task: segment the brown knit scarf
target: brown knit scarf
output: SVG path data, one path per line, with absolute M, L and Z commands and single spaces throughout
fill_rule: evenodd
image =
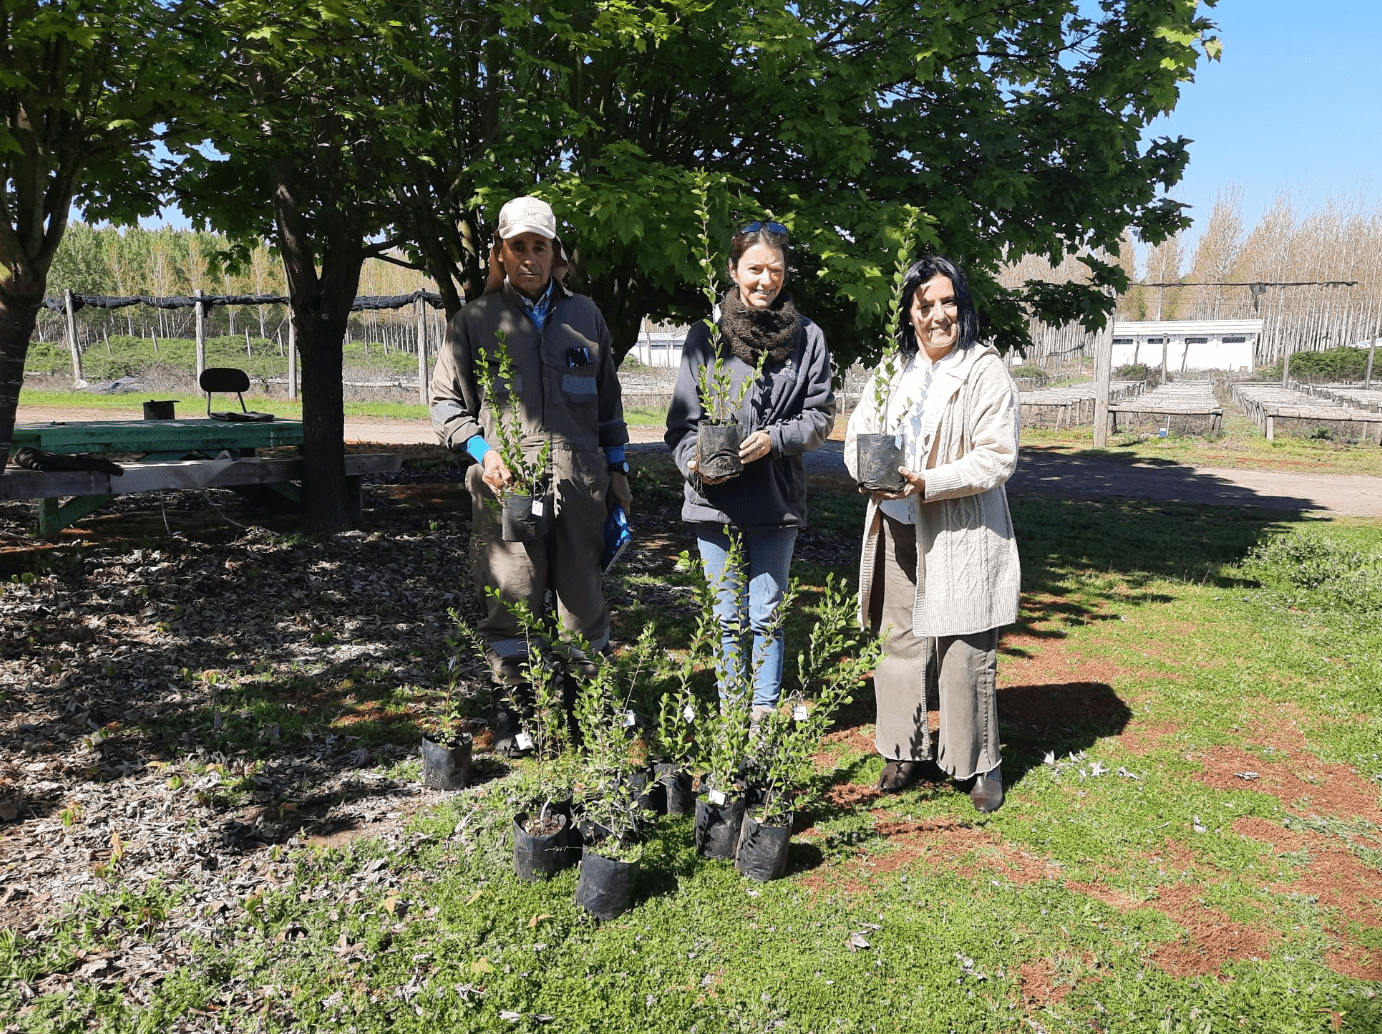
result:
M 750 366 L 757 366 L 759 355 L 766 353 L 767 359 L 764 365 L 781 363 L 794 353 L 799 332 L 799 315 L 789 294 L 781 291 L 767 309 L 750 308 L 743 303 L 737 287 L 732 287 L 722 300 L 720 327 L 735 356 Z

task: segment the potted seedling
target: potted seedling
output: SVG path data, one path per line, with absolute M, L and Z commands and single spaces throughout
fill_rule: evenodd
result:
M 743 469 L 739 454 L 743 434 L 738 415 L 744 400 L 761 374 L 766 353 L 761 355 L 753 373 L 737 383 L 726 357 L 721 354 L 720 329 L 712 315 L 720 300 L 718 281 L 710 244 L 708 191 L 703 180 L 697 190 L 698 213 L 702 222 L 701 250 L 697 260 L 705 276 L 702 291 L 713 313 L 704 320 L 710 339 L 710 350 L 715 359 L 697 370 L 697 386 L 702 412 L 697 428 L 696 449 L 697 472 L 702 477 L 720 479 L 737 476 Z
M 543 436 L 536 449 L 526 449 L 513 362 L 502 330 L 496 330 L 494 347 L 487 349 L 477 364 L 477 379 L 494 415 L 497 442 L 493 444 L 514 479 L 513 483 L 502 491 L 500 497 L 502 539 L 511 542 L 535 542 L 545 531 L 551 445 L 551 436 Z M 511 400 L 511 405 L 500 405 L 503 399 Z
M 732 860 L 745 807 L 746 785 L 743 775 L 750 747 L 751 703 L 756 670 L 762 663 L 762 657 L 742 658 L 732 671 L 717 642 L 711 651 L 719 693 L 718 710 L 696 716 L 701 732 L 697 740 L 704 774 L 695 812 L 695 839 L 697 851 L 706 857 Z M 743 560 L 743 540 L 731 530 L 724 572 L 739 570 Z M 700 586 L 701 611 L 713 620 L 718 585 L 707 581 Z M 744 627 L 729 629 L 737 641 L 743 641 Z M 777 609 L 779 620 L 787 608 L 785 604 Z
M 797 688 L 791 701 L 763 719 L 753 754 L 753 774 L 757 803 L 744 814 L 734 862 L 741 873 L 761 882 L 779 878 L 785 873 L 795 808 L 816 776 L 814 756 L 838 709 L 851 702 L 852 688 L 872 670 L 882 652 L 877 639 L 863 637 L 853 629 L 853 596 L 831 575 L 827 580 L 805 651 L 797 657 Z
M 563 703 L 563 672 L 549 652 L 559 633 L 555 618 L 538 619 L 525 601 L 504 601 L 525 638 L 526 658 L 521 670 L 530 695 L 523 709 L 521 738 L 524 749 L 530 750 L 533 785 L 526 804 L 513 816 L 514 872 L 521 880 L 545 879 L 576 860 L 570 848 L 574 832 L 570 790 L 570 778 L 562 762 L 568 742 Z
M 446 639 L 449 652 L 446 688 L 440 708 L 420 721 L 423 786 L 435 789 L 461 789 L 465 787 L 472 758 L 473 738 L 458 710 L 458 689 L 462 675 L 462 652 L 479 639 L 453 608 L 450 613 L 458 632 Z
M 856 435 L 856 468 L 860 487 L 867 491 L 900 491 L 904 486 L 904 481 L 898 470 L 905 463 L 897 427 L 889 429 L 889 407 L 895 378 L 905 364 L 899 350 L 899 320 L 907 300 L 902 297 L 906 271 L 910 263 L 916 214 L 913 209 L 904 227 L 901 246 L 897 254 L 893 279 L 893 293 L 888 312 L 884 346 L 880 361 L 870 381 L 873 409 L 879 431 Z
M 654 752 L 656 756 L 655 773 L 665 792 L 665 809 L 667 814 L 693 814 L 695 809 L 692 766 L 696 756 L 699 709 L 696 696 L 692 688 L 692 680 L 702 665 L 712 662 L 719 635 L 719 626 L 711 606 L 703 598 L 687 650 L 679 656 L 665 654 L 660 675 L 664 685 L 670 683 L 673 688 L 661 694 L 653 736 Z M 687 550 L 679 555 L 678 570 L 699 570 L 699 564 L 692 560 Z M 703 578 L 700 591 L 706 591 Z
M 601 920 L 613 918 L 630 909 L 642 851 L 642 837 L 646 820 L 638 803 L 639 789 L 633 777 L 647 761 L 630 741 L 628 699 L 646 658 L 637 656 L 642 650 L 634 648 L 632 662 L 607 661 L 577 687 L 575 712 L 584 750 L 578 786 L 582 835 L 585 840 L 575 902 Z M 650 637 L 644 637 L 639 644 L 649 652 L 654 648 Z M 621 687 L 623 681 L 629 682 L 629 690 Z M 625 676 L 631 662 L 633 674 Z
M 664 696 L 659 710 L 655 732 L 658 759 L 654 766 L 655 776 L 663 788 L 665 813 L 673 815 L 694 813 L 695 802 L 691 764 L 695 747 L 694 724 L 698 715 L 695 697 L 684 683 Z
M 698 391 L 703 413 L 697 427 L 696 456 L 698 473 L 703 477 L 728 478 L 742 473 L 743 467 L 739 452 L 744 435 L 738 417 L 740 407 L 761 374 L 766 353 L 761 354 L 753 371 L 736 384 L 733 371 L 718 350 L 719 331 L 717 326 L 712 333 L 712 343 L 716 356 L 713 363 L 702 366 L 697 373 Z

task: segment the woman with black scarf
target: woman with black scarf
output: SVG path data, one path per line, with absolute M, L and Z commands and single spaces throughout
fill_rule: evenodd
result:
M 807 524 L 806 483 L 801 455 L 825 442 L 834 424 L 830 358 L 822 330 L 797 310 L 783 288 L 787 275 L 788 231 L 781 223 L 755 221 L 742 228 L 731 241 L 728 270 L 732 285 L 720 304 L 718 343 L 704 322 L 694 325 L 684 342 L 681 365 L 668 415 L 665 439 L 686 481 L 682 517 L 694 525 L 706 575 L 717 594 L 716 614 L 721 626 L 722 696 L 743 675 L 745 637 L 753 639 L 749 663 L 753 681 L 752 718 L 754 726 L 779 703 L 785 650 L 779 613 L 797 532 Z M 727 478 L 704 477 L 697 471 L 696 448 L 699 424 L 707 415 L 707 401 L 701 397 L 702 370 L 718 359 L 732 376 L 734 396 L 746 378 L 753 378 L 735 417 L 743 435 L 739 453 L 743 473 Z M 731 532 L 743 541 L 738 569 L 728 565 Z

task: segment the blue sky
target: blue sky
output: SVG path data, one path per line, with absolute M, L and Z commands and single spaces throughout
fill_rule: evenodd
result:
M 1218 189 L 1234 181 L 1243 187 L 1243 220 L 1249 230 L 1280 191 L 1290 191 L 1301 209 L 1316 208 L 1331 196 L 1361 196 L 1368 208 L 1376 206 L 1382 193 L 1382 0 L 1222 0 L 1206 13 L 1218 23 L 1224 50 L 1221 62 L 1202 62 L 1196 82 L 1184 86 L 1178 109 L 1155 124 L 1149 136 L 1184 136 L 1193 140 L 1187 174 L 1170 195 L 1193 205 L 1192 216 L 1200 223 L 1207 221 Z M 1198 226 L 1189 232 L 1191 248 L 1198 237 Z

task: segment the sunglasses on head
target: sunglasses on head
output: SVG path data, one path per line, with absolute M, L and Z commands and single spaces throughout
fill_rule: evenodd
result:
M 783 223 L 772 221 L 754 221 L 741 228 L 740 233 L 751 233 L 760 231 L 765 229 L 771 233 L 785 237 L 789 236 L 788 228 Z

